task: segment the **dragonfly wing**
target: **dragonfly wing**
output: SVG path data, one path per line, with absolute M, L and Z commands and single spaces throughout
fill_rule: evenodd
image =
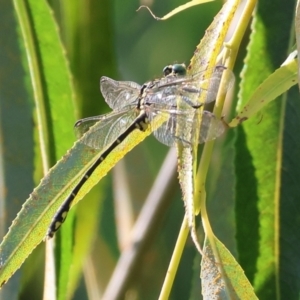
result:
M 103 76 L 100 81 L 100 89 L 103 96 L 105 100 L 112 110 L 119 110 L 130 104 L 134 104 L 137 100 L 140 93 L 141 87 L 140 85 L 134 82 L 128 81 L 116 81 L 110 78 Z
M 222 66 L 219 66 L 214 68 L 213 72 L 210 78 L 202 80 L 203 72 L 191 76 L 190 78 L 191 82 L 187 82 L 187 85 L 182 85 L 182 89 L 187 92 L 187 97 L 190 93 L 191 97 L 193 93 L 197 93 L 197 97 L 201 99 L 201 103 L 209 103 L 215 101 L 218 93 L 226 94 L 228 90 L 232 87 L 235 80 L 234 75 L 232 71 Z M 222 77 L 226 73 L 222 86 L 220 86 L 221 81 Z M 223 89 L 219 91 L 221 87 Z
M 152 111 L 149 118 L 150 121 L 159 115 L 163 115 L 167 116 L 167 120 L 157 129 L 153 133 L 157 140 L 166 145 L 170 147 L 174 146 L 178 143 L 180 143 L 184 146 L 189 146 L 191 142 L 191 137 L 187 137 L 188 131 L 186 130 L 187 126 L 191 126 L 192 123 L 187 119 L 188 115 L 187 111 L 183 112 L 179 112 L 176 108 L 174 109 L 159 109 L 158 110 L 156 106 L 154 110 L 152 107 Z M 176 127 L 179 121 L 184 127 Z M 189 130 L 189 134 L 191 134 L 191 130 Z
M 88 124 L 92 125 L 86 133 L 82 137 L 79 141 L 93 148 L 98 149 L 103 149 L 109 145 L 117 139 L 119 135 L 123 133 L 134 120 L 136 117 L 136 110 L 134 109 L 103 115 L 98 117 L 98 122 L 94 123 L 97 117 L 93 120 L 88 120 L 94 118 L 87 118 L 87 121 L 80 124 L 81 125 L 88 126 Z M 84 124 L 87 123 L 87 125 Z
M 219 119 L 212 113 L 208 111 L 203 111 L 201 114 L 201 119 L 200 131 L 198 139 L 198 143 L 204 143 L 215 139 L 224 133 L 225 129 L 225 126 L 223 121 Z
M 168 117 L 167 121 L 163 123 L 160 127 L 153 132 L 153 133 L 157 140 L 166 145 L 170 147 L 174 146 L 176 141 L 176 138 L 174 132 L 174 127 L 176 127 L 176 119 L 172 117 L 174 116 L 172 114 L 168 114 L 171 112 L 166 112 L 166 113 Z M 151 125 L 151 120 L 159 115 L 164 114 L 165 113 L 161 110 L 156 110 L 150 114 L 149 120 Z
M 177 103 L 178 95 L 182 95 L 180 93 L 182 81 L 183 80 L 180 76 L 180 82 L 178 77 L 174 77 L 173 76 L 169 77 L 166 77 L 159 80 L 155 82 L 151 88 L 147 90 L 145 101 L 146 103 L 153 104 L 156 106 L 163 107 L 176 107 Z
M 202 71 L 193 75 L 166 77 L 158 81 L 148 93 L 146 100 L 149 103 L 171 105 L 176 106 L 177 97 L 180 97 L 182 102 L 187 104 L 190 107 L 197 108 L 206 103 L 209 103 L 216 100 L 216 97 L 219 89 L 222 76 L 224 72 L 227 72 L 226 80 L 222 86 L 222 93 L 226 93 L 229 88 L 233 85 L 234 79 L 233 72 L 221 66 L 213 68 L 210 79 L 203 79 L 204 72 Z
M 185 147 L 190 146 L 195 143 L 204 143 L 212 140 L 220 136 L 225 130 L 225 126 L 222 120 L 216 118 L 214 114 L 210 112 L 206 111 L 201 112 L 198 110 L 190 111 L 192 110 L 186 111 L 170 110 L 166 111 L 158 110 L 152 113 L 153 117 L 159 114 L 169 114 L 168 120 L 160 127 L 154 132 L 154 136 L 162 143 L 168 146 L 173 146 L 177 143 L 181 144 Z M 198 130 L 199 126 L 201 128 Z
M 130 110 L 136 106 L 134 105 L 129 105 L 118 111 L 109 113 L 103 115 L 99 115 L 85 118 L 79 120 L 75 123 L 74 128 L 77 139 L 81 138 L 88 130 L 98 122 L 103 121 L 103 124 L 105 124 L 105 120 L 106 120 L 116 115 L 121 115 L 125 114 L 128 110 Z
M 103 120 L 107 118 L 110 114 L 105 114 L 103 115 L 95 116 L 82 119 L 79 120 L 75 123 L 74 128 L 74 129 L 77 139 L 81 138 L 90 128 L 98 122 Z

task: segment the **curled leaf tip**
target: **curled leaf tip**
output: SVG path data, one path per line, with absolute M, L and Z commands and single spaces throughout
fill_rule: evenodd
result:
M 139 7 L 136 11 L 138 11 L 142 8 L 146 8 L 147 9 L 154 19 L 158 20 L 162 20 L 162 19 L 156 16 L 151 10 L 148 6 L 143 5 Z

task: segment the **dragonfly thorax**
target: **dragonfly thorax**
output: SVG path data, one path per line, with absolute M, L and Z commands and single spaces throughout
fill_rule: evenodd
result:
M 136 107 L 137 111 L 139 111 L 143 109 L 145 104 L 145 98 L 150 85 L 152 85 L 152 82 L 148 82 L 148 83 L 143 84 L 140 90 L 139 96 L 137 101 L 137 105 Z

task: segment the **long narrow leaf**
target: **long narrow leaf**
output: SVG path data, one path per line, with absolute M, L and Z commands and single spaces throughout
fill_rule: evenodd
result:
M 247 275 L 253 284 L 260 299 L 278 299 L 283 298 L 296 299 L 299 292 L 299 261 L 299 255 L 295 255 L 295 247 L 299 239 L 297 230 L 299 215 L 299 201 L 294 200 L 299 198 L 298 184 L 299 156 L 294 151 L 299 148 L 299 134 L 294 131 L 299 125 L 299 106 L 295 95 L 291 96 L 287 94 L 271 102 L 260 111 L 260 117 L 253 117 L 243 123 L 238 135 L 237 146 L 238 155 L 237 166 L 237 239 L 240 261 Z M 279 71 L 273 72 L 282 62 L 291 50 L 289 46 L 293 37 L 288 34 L 293 25 L 294 1 L 271 3 L 267 1 L 260 1 L 255 15 L 245 68 L 241 85 L 240 99 L 242 107 L 255 89 L 271 74 L 276 75 Z M 270 93 L 280 86 L 278 82 L 268 83 Z M 270 8 L 280 13 L 270 17 Z M 287 241 L 292 239 L 294 243 L 287 245 Z M 286 76 L 276 76 L 283 81 Z
M 2 266 L 0 276 L 1 285 L 3 285 L 12 274 L 19 268 L 22 263 L 35 247 L 42 241 L 46 234 L 48 227 L 53 216 L 62 203 L 83 176 L 87 170 L 99 156 L 100 151 L 86 146 L 79 140 L 74 146 L 50 171 L 37 188 L 33 192 L 18 215 L 3 242 L 0 249 Z M 148 135 L 160 124 L 158 118 L 154 123 L 151 129 L 149 128 L 144 132 L 135 131 L 121 144 L 113 150 L 93 174 L 77 195 L 75 203 L 79 201 L 120 159 L 137 144 L 143 140 Z M 89 132 L 83 138 L 94 132 Z

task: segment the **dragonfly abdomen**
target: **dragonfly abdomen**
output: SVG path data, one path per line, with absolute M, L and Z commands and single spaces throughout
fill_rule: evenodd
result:
M 75 187 L 67 198 L 60 207 L 54 216 L 48 229 L 47 236 L 48 238 L 52 238 L 57 230 L 59 229 L 65 220 L 74 200 L 82 187 L 94 172 L 113 150 L 125 140 L 127 136 L 137 129 L 143 131 L 147 129 L 149 122 L 146 113 L 142 110 L 139 115 L 129 127 L 121 134 L 118 137 L 101 155 L 88 170 Z

